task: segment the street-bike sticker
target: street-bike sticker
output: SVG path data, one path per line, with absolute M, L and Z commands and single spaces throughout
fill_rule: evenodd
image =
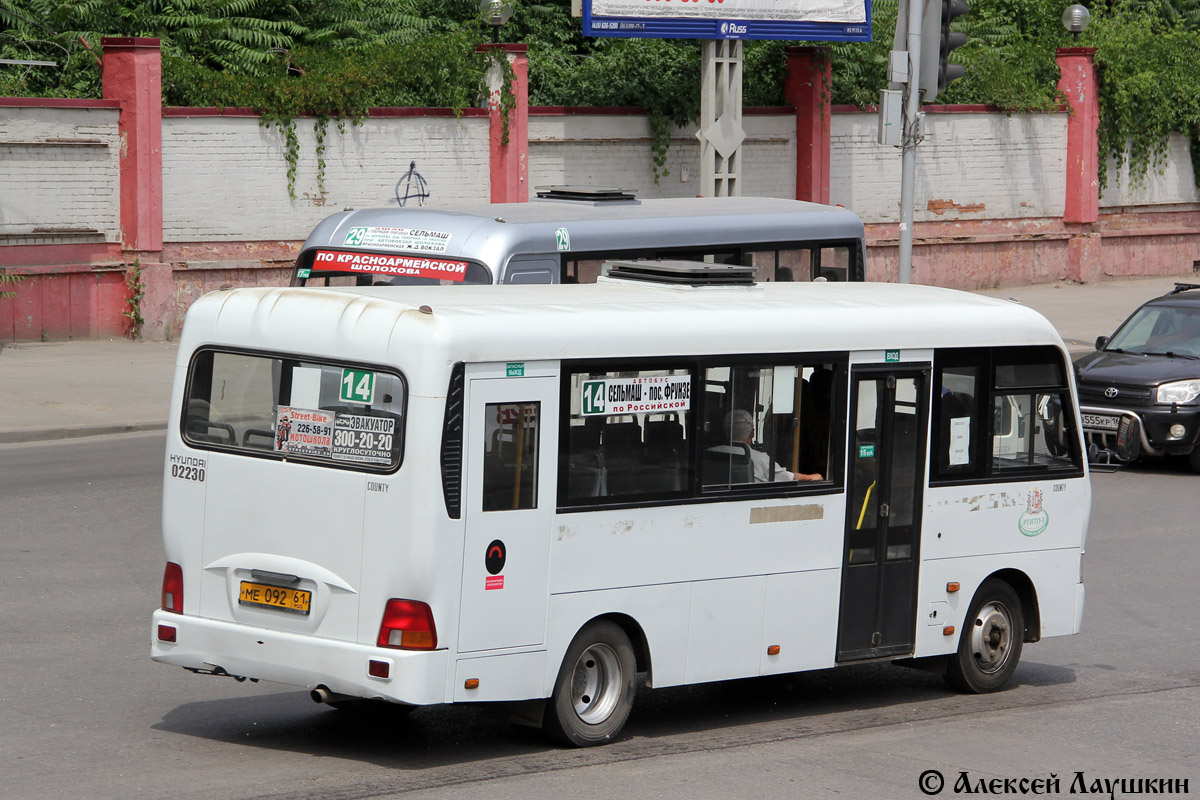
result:
M 1027 509 L 1021 515 L 1018 522 L 1019 531 L 1026 536 L 1031 537 L 1039 535 L 1049 526 L 1049 514 L 1043 507 L 1044 493 L 1039 489 L 1034 489 L 1028 494 Z
M 346 246 L 438 253 L 445 252 L 451 237 L 450 233 L 438 231 L 398 227 L 353 227 L 348 230 L 343 243 Z
M 392 452 L 395 440 L 395 431 L 396 419 L 389 417 L 377 417 L 339 414 L 333 430 L 332 460 L 339 461 L 383 465 L 389 465 L 392 460 Z
M 382 275 L 419 277 L 462 282 L 465 278 L 468 262 L 457 260 L 431 258 L 420 256 L 394 256 L 352 252 L 322 251 L 316 253 L 313 269 L 333 269 Z
M 275 452 L 330 458 L 332 453 L 335 412 L 329 411 L 278 406 L 275 433 Z
M 670 375 L 665 376 L 597 379 L 584 381 L 582 386 L 580 414 L 584 416 L 607 416 L 623 414 L 686 410 L 690 408 L 691 390 L 691 375 Z

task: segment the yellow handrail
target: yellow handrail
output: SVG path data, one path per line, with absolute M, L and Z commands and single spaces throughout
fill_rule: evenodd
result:
M 873 489 L 877 482 L 873 481 L 871 485 L 868 487 L 858 519 L 856 527 L 856 530 L 861 530 L 867 507 Z

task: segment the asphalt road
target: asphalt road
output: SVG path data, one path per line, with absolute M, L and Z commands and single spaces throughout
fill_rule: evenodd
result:
M 643 688 L 621 742 L 584 751 L 552 748 L 487 707 L 442 707 L 365 716 L 329 710 L 289 687 L 198 676 L 149 661 L 149 615 L 158 604 L 163 559 L 159 535 L 163 434 L 132 434 L 0 448 L 0 798 L 174 798 L 178 799 L 458 797 L 499 799 L 602 795 L 657 798 L 922 797 L 917 778 L 933 768 L 945 775 L 945 797 L 964 770 L 972 780 L 1057 778 L 1066 796 L 1078 771 L 1093 779 L 1180 778 L 1200 794 L 1200 636 L 1200 594 L 1194 590 L 1200 543 L 1195 531 L 1197 476 L 1178 463 L 1097 475 L 1086 568 L 1088 603 L 1082 635 L 1027 645 L 1014 689 L 992 696 L 957 696 L 932 675 L 883 664 L 651 692 Z

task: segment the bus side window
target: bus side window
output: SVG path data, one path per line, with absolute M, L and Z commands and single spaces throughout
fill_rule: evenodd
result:
M 505 403 L 487 404 L 484 419 L 488 421 L 486 434 L 483 483 L 483 511 L 530 509 L 537 508 L 538 452 L 540 402 L 525 403 Z
M 1018 394 L 998 394 L 994 399 L 997 414 L 1003 411 L 1014 418 L 1006 436 L 993 436 L 993 469 L 998 472 L 1010 469 L 1035 467 L 1048 468 L 1072 468 L 1074 464 L 1071 456 L 1072 446 L 1063 410 L 1064 402 L 1061 394 L 1053 392 L 1025 392 Z
M 976 429 L 977 421 L 979 368 L 975 365 L 945 366 L 939 370 L 934 404 L 933 457 L 932 472 L 934 479 L 973 476 L 977 470 L 977 440 L 980 434 Z
M 693 376 L 688 368 L 604 370 L 603 368 L 571 372 L 566 376 L 568 392 L 560 445 L 559 502 L 568 505 L 628 501 L 646 497 L 677 497 L 689 490 L 691 482 L 689 433 L 691 422 Z
M 705 371 L 705 418 L 704 487 L 709 490 L 727 489 L 737 485 L 819 481 L 827 480 L 830 472 L 829 447 L 834 374 L 829 365 L 778 364 L 773 366 L 719 366 Z
M 849 271 L 851 255 L 848 245 L 831 246 L 823 247 L 818 250 L 814 251 L 813 275 L 814 279 L 820 278 L 830 282 L 844 282 L 849 280 Z
M 1070 411 L 1072 405 L 1063 354 L 1055 347 L 949 348 L 937 351 L 931 436 L 930 481 L 979 481 L 1020 472 L 1077 470 L 1082 468 L 1078 437 Z
M 1072 408 L 1062 354 L 1055 347 L 999 348 L 995 353 L 993 409 L 995 415 L 1006 422 L 1003 433 L 995 431 L 992 443 L 992 473 L 997 474 L 1018 470 L 1066 470 L 1079 468 L 1081 459 L 1077 439 L 1070 419 L 1064 410 Z

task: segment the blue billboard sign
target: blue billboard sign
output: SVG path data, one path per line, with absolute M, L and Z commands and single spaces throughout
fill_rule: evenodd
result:
M 583 34 L 591 36 L 642 38 L 743 39 L 803 41 L 871 41 L 870 13 L 872 0 L 583 0 Z

